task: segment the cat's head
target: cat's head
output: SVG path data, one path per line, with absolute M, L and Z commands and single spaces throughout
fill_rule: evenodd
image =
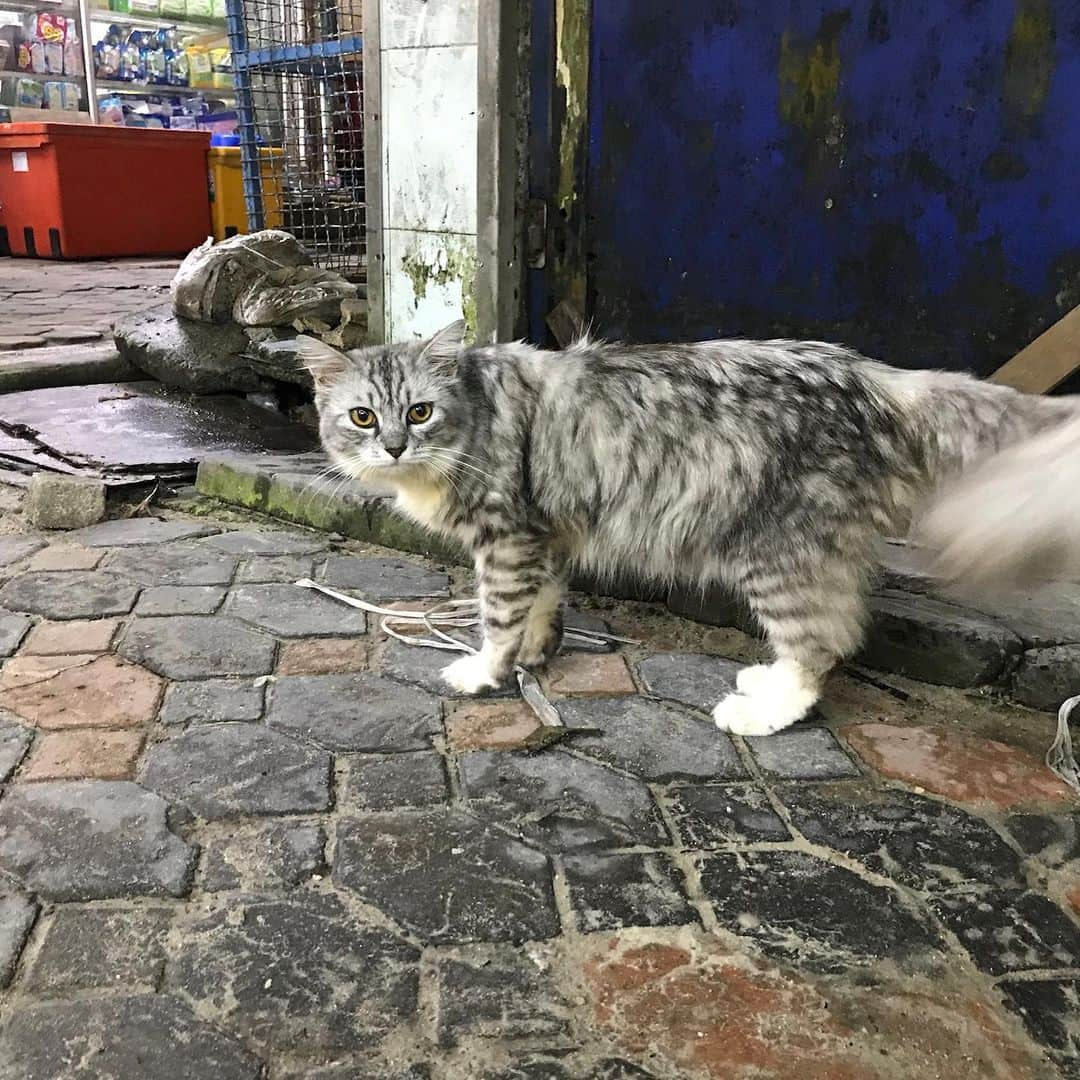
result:
M 428 340 L 341 352 L 314 338 L 302 336 L 297 339 L 301 361 L 313 378 L 323 446 L 341 470 L 356 478 L 394 483 L 421 469 L 437 474 L 444 471 L 447 453 L 454 445 L 462 417 L 456 372 L 466 324 L 459 320 Z

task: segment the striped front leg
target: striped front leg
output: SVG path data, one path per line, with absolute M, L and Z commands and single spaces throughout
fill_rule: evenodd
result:
M 442 670 L 443 679 L 454 689 L 461 693 L 472 694 L 502 686 L 509 680 L 526 640 L 531 614 L 545 585 L 550 583 L 546 546 L 542 539 L 521 535 L 510 535 L 476 551 L 476 564 L 484 641 L 478 653 L 461 658 Z

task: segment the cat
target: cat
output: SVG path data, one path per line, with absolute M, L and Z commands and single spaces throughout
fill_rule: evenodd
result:
M 443 679 L 458 692 L 476 694 L 505 684 L 517 664 L 532 670 L 545 664 L 561 646 L 563 590 L 571 567 L 604 579 L 629 573 L 653 581 L 702 587 L 720 582 L 746 601 L 764 631 L 776 660 L 742 669 L 735 688 L 712 713 L 720 729 L 744 735 L 769 735 L 801 720 L 819 699 L 829 671 L 859 648 L 867 619 L 867 596 L 882 536 L 901 534 L 925 505 L 926 538 L 945 566 L 962 572 L 969 548 L 1000 576 L 1040 550 L 1048 561 L 1076 547 L 1080 454 L 1075 447 L 1054 506 L 1044 501 L 1035 533 L 1022 520 L 1025 496 L 1039 499 L 1038 481 L 1013 461 L 1003 522 L 1013 530 L 1005 547 L 973 526 L 973 507 L 959 520 L 949 507 L 997 506 L 992 456 L 1031 437 L 1057 438 L 1080 418 L 1076 399 L 1033 397 L 962 374 L 896 369 L 822 342 L 724 340 L 685 344 L 627 345 L 580 339 L 562 351 L 544 351 L 522 343 L 467 348 L 458 322 L 426 341 L 367 348 L 344 354 L 309 336 L 298 339 L 303 362 L 314 380 L 322 443 L 340 473 L 395 489 L 397 508 L 420 524 L 461 541 L 475 558 L 483 628 L 483 647 L 444 668 Z M 979 463 L 971 491 L 932 503 L 942 482 Z M 949 547 L 966 527 L 968 548 Z

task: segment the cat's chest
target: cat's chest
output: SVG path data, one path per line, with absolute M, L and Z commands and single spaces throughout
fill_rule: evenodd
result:
M 424 480 L 398 486 L 396 504 L 401 512 L 426 527 L 438 530 L 447 528 L 446 513 L 446 491 L 439 485 Z

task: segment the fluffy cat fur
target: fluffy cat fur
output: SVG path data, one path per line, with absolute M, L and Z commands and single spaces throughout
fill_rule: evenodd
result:
M 299 341 L 315 383 L 323 444 L 341 474 L 393 487 L 400 511 L 433 530 L 458 538 L 475 557 L 484 631 L 482 649 L 445 667 L 444 679 L 459 692 L 478 693 L 507 681 L 516 665 L 542 666 L 560 647 L 563 586 L 572 565 L 602 578 L 619 574 L 697 586 L 721 582 L 747 601 L 775 654 L 775 663 L 743 669 L 735 692 L 717 704 L 713 714 L 720 729 L 750 735 L 772 734 L 802 718 L 819 697 L 828 672 L 860 645 L 867 613 L 866 596 L 881 536 L 901 534 L 943 481 L 969 470 L 970 482 L 919 519 L 923 537 L 953 577 L 973 566 L 998 579 L 1029 565 L 1033 536 L 1060 538 L 1077 555 L 1080 494 L 1080 409 L 1073 399 L 1033 397 L 960 374 L 892 369 L 841 347 L 818 342 L 729 340 L 673 345 L 629 345 L 580 340 L 562 352 L 542 351 L 522 343 L 465 348 L 460 322 L 425 342 L 362 349 L 345 355 L 309 337 Z M 1054 487 L 1042 490 L 1030 471 L 1049 465 L 1062 471 Z M 1012 501 L 1024 485 L 1029 511 L 1021 520 Z M 1048 457 L 1066 441 L 1067 461 Z M 1008 505 L 1000 505 L 1001 472 Z

